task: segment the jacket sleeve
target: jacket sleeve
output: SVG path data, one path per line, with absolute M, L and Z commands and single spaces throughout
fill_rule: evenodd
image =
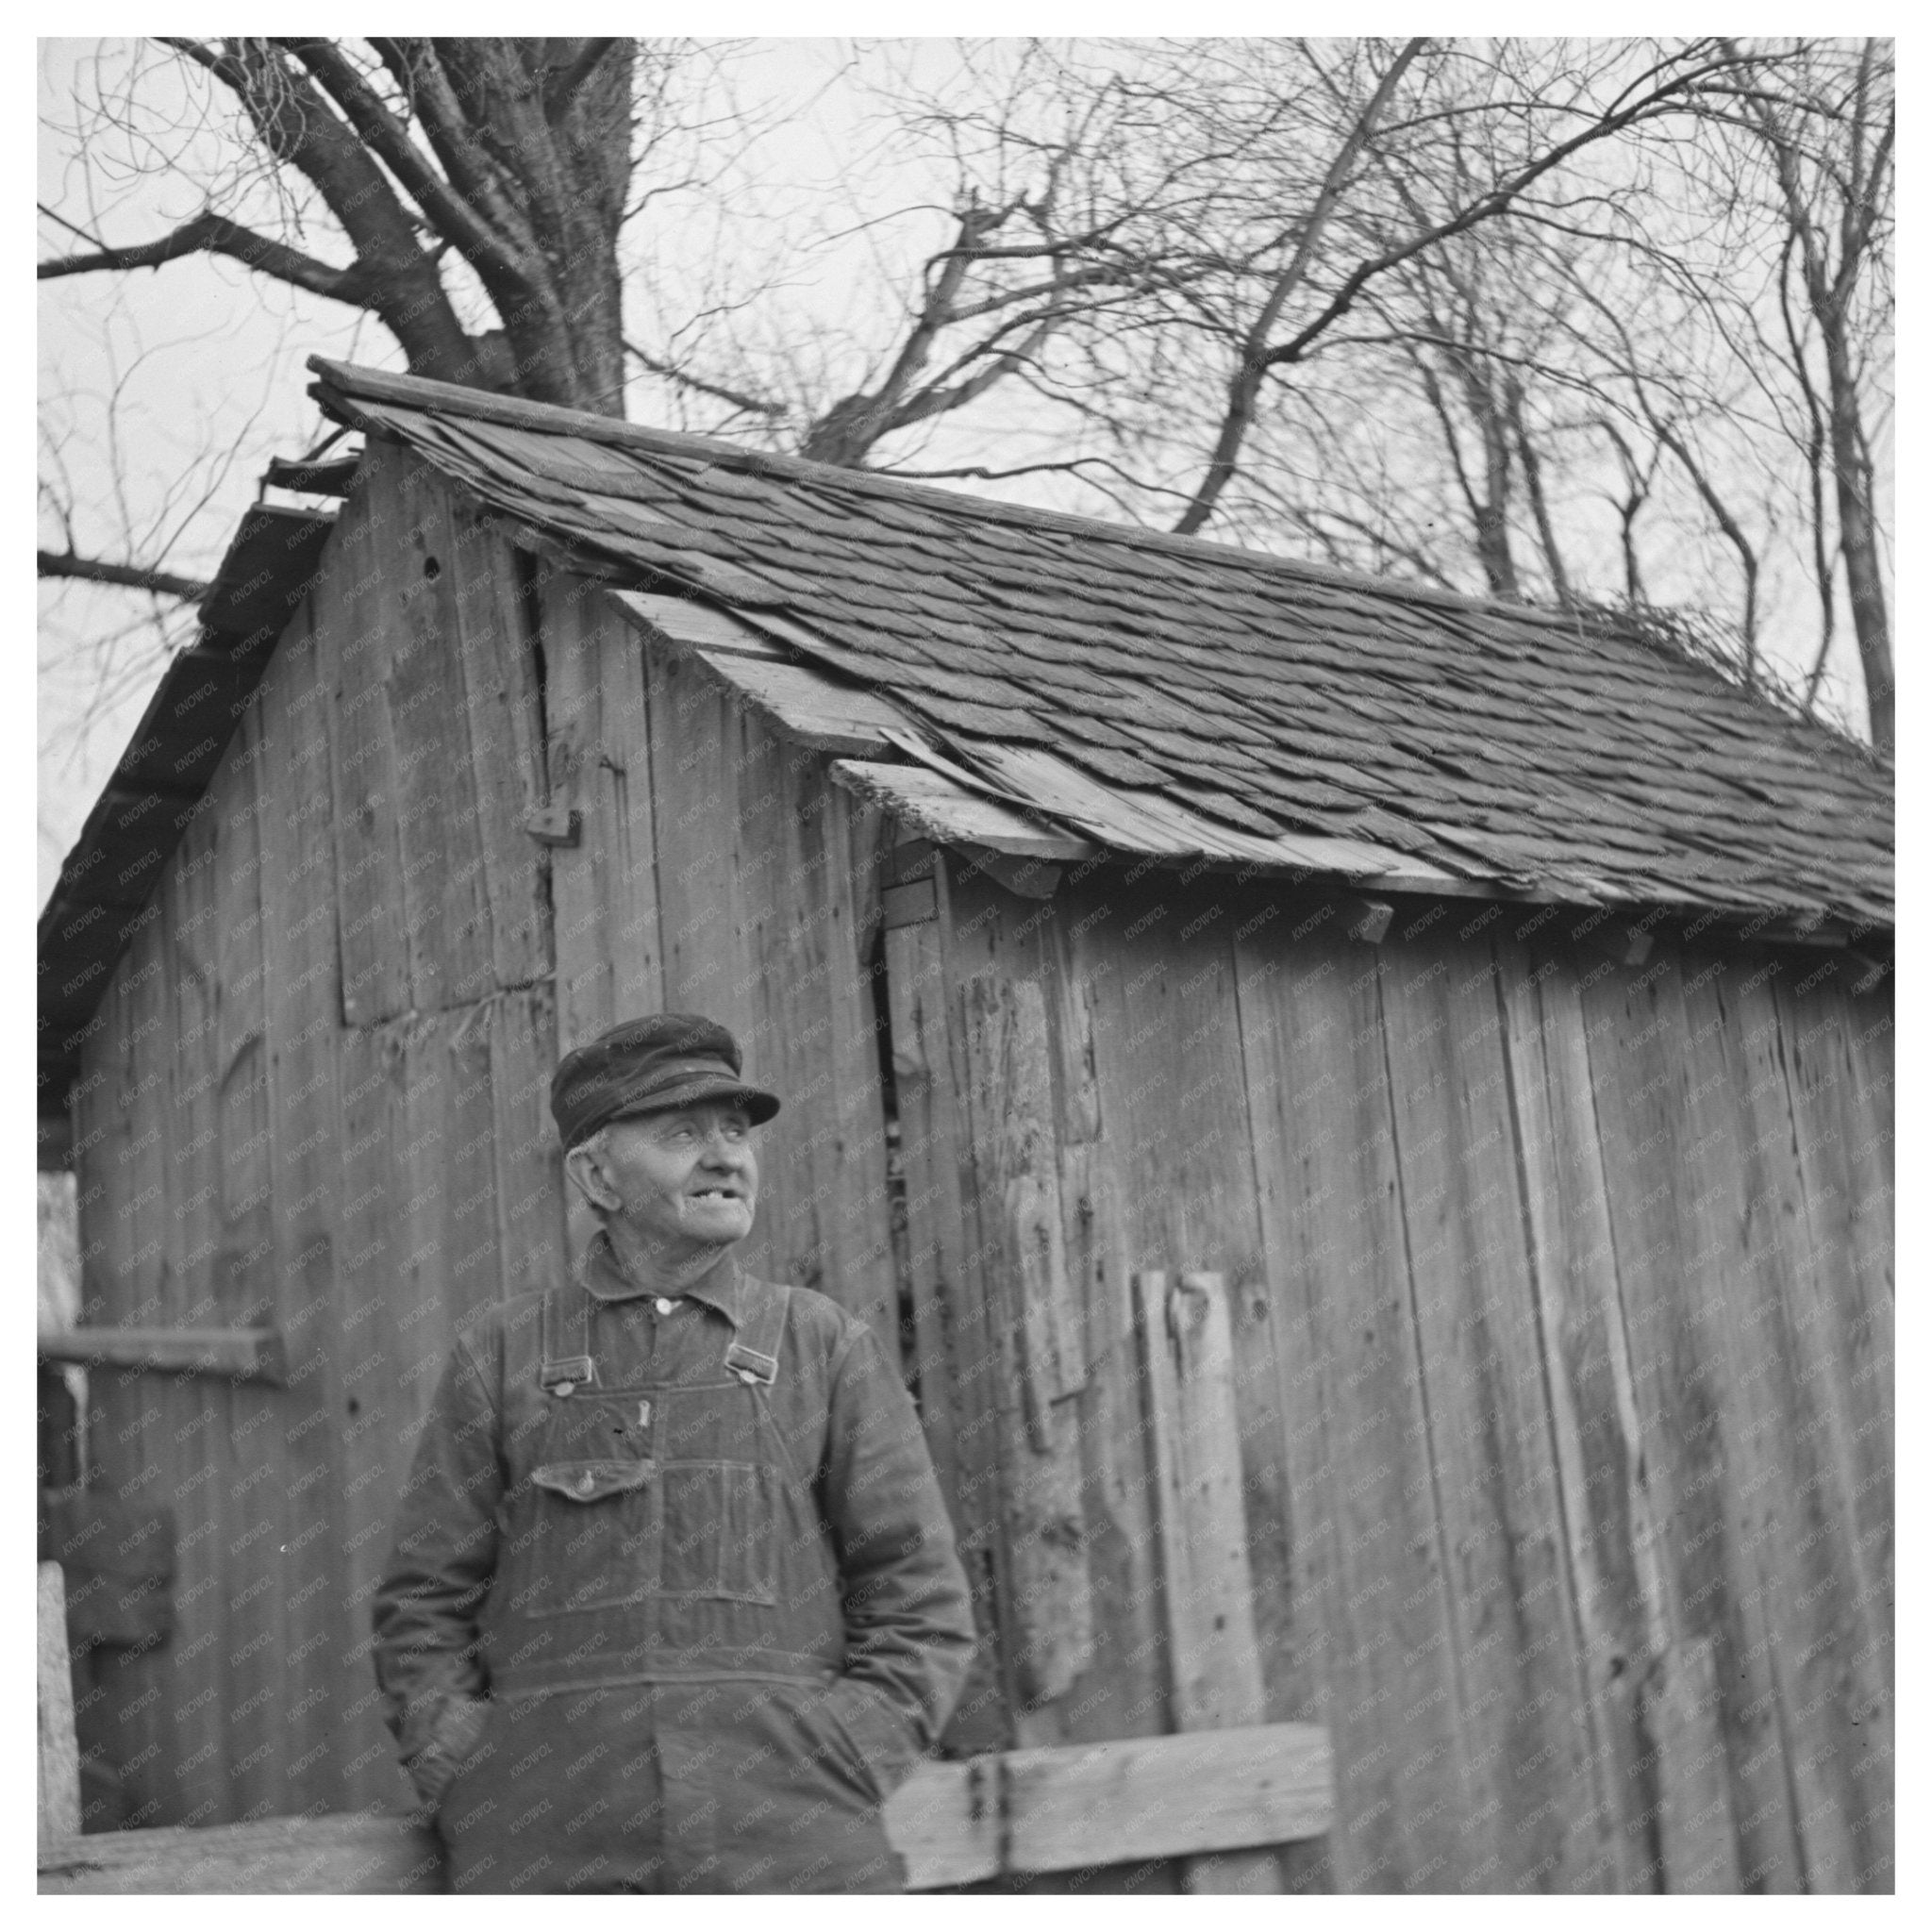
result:
M 497 1512 L 503 1491 L 496 1412 L 486 1380 L 465 1342 L 458 1341 L 448 1360 L 424 1426 L 396 1515 L 394 1543 L 374 1600 L 375 1666 L 386 1718 L 420 1797 L 433 1805 L 480 1735 L 487 1689 L 476 1618 L 493 1579 L 499 1534 Z
M 945 1506 L 913 1402 L 870 1329 L 858 1326 L 834 1367 L 821 1500 L 840 1567 L 846 1647 L 844 1674 L 832 1691 L 831 1704 L 885 1796 L 910 1772 L 920 1755 L 936 1741 L 959 1694 L 975 1641 L 967 1584 Z

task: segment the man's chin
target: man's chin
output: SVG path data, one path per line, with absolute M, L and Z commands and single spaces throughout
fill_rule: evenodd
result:
M 729 1244 L 741 1239 L 751 1231 L 754 1216 L 751 1208 L 740 1200 L 715 1204 L 696 1204 L 695 1209 L 683 1217 L 682 1224 L 686 1232 L 693 1238 L 717 1244 Z

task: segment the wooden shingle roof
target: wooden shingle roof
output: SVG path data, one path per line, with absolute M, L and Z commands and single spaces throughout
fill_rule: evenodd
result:
M 1891 773 L 1834 736 L 1760 702 L 1708 669 L 1635 635 L 1223 546 L 1000 503 L 318 359 L 315 395 L 337 419 L 398 440 L 529 533 L 643 591 L 676 592 L 730 611 L 834 689 L 869 693 L 908 723 L 887 757 L 933 766 L 1113 851 L 1216 858 L 1424 890 L 1490 890 L 1563 901 L 1889 926 L 1892 916 Z
M 1892 924 L 1892 785 L 1890 768 L 1641 637 L 1200 541 L 1014 506 L 316 358 L 316 397 L 334 417 L 410 447 L 535 545 L 608 582 L 619 605 L 689 649 L 793 737 L 833 757 L 833 773 L 937 836 L 1054 858 L 1108 852 L 1293 877 L 1346 878 L 1378 890 L 1524 898 L 1588 908 L 1642 908 L 1757 933 L 1843 940 Z M 50 1149 L 100 999 L 274 650 L 321 562 L 328 518 L 256 506 L 207 598 L 197 644 L 175 658 L 71 854 L 39 923 L 40 1111 Z

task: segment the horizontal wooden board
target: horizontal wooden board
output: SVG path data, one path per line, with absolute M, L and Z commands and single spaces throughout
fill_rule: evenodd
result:
M 889 1840 L 907 1864 L 909 1890 L 978 1883 L 1002 1873 L 1002 1757 L 991 1754 L 969 1759 L 924 1764 L 891 1795 L 883 1811 Z
M 1246 1726 L 1084 1746 L 1041 1748 L 1006 1754 L 1007 1808 L 1011 1839 L 1008 1870 L 1047 1872 L 1287 1842 L 1318 1836 L 1329 1828 L 1334 1811 L 1328 1732 L 1323 1726 L 1290 1724 Z
M 1333 1813 L 1328 1734 L 1319 1725 L 1279 1724 L 1074 1747 L 1037 1748 L 920 1767 L 884 1807 L 888 1836 L 908 1865 L 909 1890 L 927 1890 L 1011 1874 L 1048 1873 L 1307 1838 L 1327 1830 Z M 40 1854 L 41 1892 L 149 1893 L 428 1892 L 443 1890 L 441 1851 L 430 1834 L 400 1819 L 363 1814 L 268 1820 L 218 1828 L 140 1830 L 66 1839 Z
M 40 1332 L 37 1346 L 41 1359 L 91 1366 L 220 1375 L 283 1386 L 287 1376 L 282 1334 L 275 1328 L 163 1328 L 99 1327 Z
M 38 1889 L 42 1893 L 161 1894 L 425 1893 L 444 1891 L 441 1851 L 431 1834 L 398 1818 L 368 1814 L 346 1814 L 318 1818 L 282 1817 L 209 1828 L 174 1827 L 89 1834 L 50 1846 L 41 1853 Z

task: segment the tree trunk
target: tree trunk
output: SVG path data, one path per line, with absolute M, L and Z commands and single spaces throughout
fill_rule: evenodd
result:
M 1867 694 L 1869 722 L 1874 747 L 1889 756 L 1895 751 L 1895 708 L 1891 643 L 1869 472 L 1860 444 L 1857 391 L 1841 330 L 1829 325 L 1824 329 L 1830 392 L 1830 424 L 1841 555 L 1844 558 L 1852 615 Z
M 428 42 L 484 159 L 488 178 L 470 197 L 490 208 L 515 261 L 512 271 L 480 269 L 503 325 L 508 389 L 528 399 L 622 416 L 624 406 L 622 305 L 616 249 L 630 174 L 630 99 L 635 50 L 630 41 L 492 40 Z

